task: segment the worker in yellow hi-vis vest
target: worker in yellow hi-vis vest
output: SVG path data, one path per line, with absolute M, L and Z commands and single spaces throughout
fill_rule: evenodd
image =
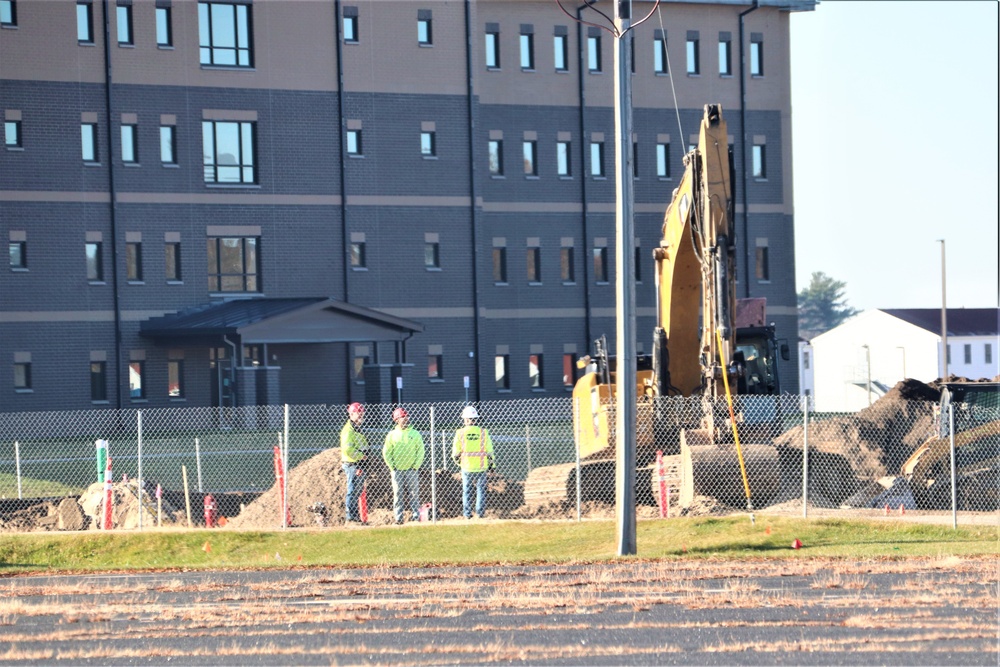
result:
M 464 426 L 456 431 L 452 449 L 452 459 L 461 467 L 462 473 L 463 501 L 463 513 L 466 519 L 472 519 L 471 494 L 472 486 L 475 485 L 477 492 L 475 511 L 479 518 L 485 518 L 485 510 L 487 490 L 487 471 L 496 467 L 492 441 L 487 430 L 475 423 L 479 417 L 477 409 L 471 405 L 465 407 L 462 413 Z

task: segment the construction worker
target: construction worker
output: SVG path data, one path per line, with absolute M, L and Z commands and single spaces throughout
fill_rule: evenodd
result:
M 471 486 L 475 485 L 477 492 L 475 511 L 479 518 L 485 518 L 485 509 L 487 490 L 487 471 L 495 467 L 495 461 L 492 442 L 487 430 L 475 423 L 479 416 L 475 407 L 470 405 L 464 408 L 462 414 L 464 426 L 456 431 L 452 449 L 452 458 L 462 471 L 463 501 L 463 513 L 466 519 L 472 519 L 471 497 Z
M 402 524 L 404 520 L 404 496 L 408 496 L 412 521 L 419 521 L 419 469 L 423 462 L 425 454 L 425 448 L 420 432 L 410 426 L 407 410 L 397 407 L 391 415 L 396 426 L 386 435 L 383 451 L 383 458 L 390 471 L 394 498 L 395 524 Z
M 368 446 L 367 440 L 359 429 L 364 417 L 364 406 L 356 402 L 349 405 L 347 409 L 348 419 L 340 432 L 340 444 L 342 460 L 342 467 L 347 480 L 347 484 L 345 500 L 346 512 L 346 523 L 363 523 L 359 507 L 359 502 L 366 476 L 362 463 L 365 459 Z

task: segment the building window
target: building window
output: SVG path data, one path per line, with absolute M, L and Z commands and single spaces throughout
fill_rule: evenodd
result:
M 971 344 L 964 344 L 963 346 L 964 364 L 968 365 L 972 363 L 972 348 Z
M 499 32 L 487 30 L 485 34 L 485 61 L 487 69 L 500 69 L 500 55 Z
M 687 64 L 687 75 L 698 75 L 700 72 L 700 64 L 699 41 L 697 38 L 689 38 L 686 42 Z
M 594 276 L 597 283 L 608 283 L 608 256 L 606 247 L 595 247 L 593 250 L 593 256 Z
M 503 354 L 495 355 L 495 385 L 497 390 L 510 390 L 510 385 L 509 363 L 510 363 L 509 355 Z
M 82 44 L 94 44 L 93 17 L 93 8 L 91 2 L 79 2 L 76 7 L 77 11 L 77 28 L 78 42 Z
M 214 237 L 207 240 L 208 291 L 213 292 L 260 292 L 262 288 L 259 276 L 259 237 L 242 237 L 234 238 Z
M 566 388 L 572 389 L 575 383 L 576 365 L 576 355 L 573 353 L 564 353 L 562 362 L 563 370 L 563 386 Z
M 571 144 L 567 141 L 559 141 L 557 144 L 557 174 L 561 177 L 567 177 L 571 176 L 571 164 L 570 160 L 571 150 Z
M 532 33 L 522 33 L 520 36 L 520 65 L 522 70 L 535 70 L 533 35 Z
M 426 269 L 440 269 L 440 251 L 438 242 L 426 242 L 425 245 L 424 264 Z
M 180 282 L 182 278 L 181 263 L 180 242 L 167 242 L 165 245 L 165 280 L 172 282 Z
M 643 256 L 641 247 L 634 247 L 634 278 L 636 283 L 642 283 L 642 276 Z
M 5 146 L 9 148 L 18 148 L 22 147 L 21 132 L 21 121 L 4 121 L 4 130 Z
M 144 383 L 145 360 L 134 360 L 129 362 L 129 386 L 130 398 L 133 400 L 141 400 L 146 398 Z
M 560 275 L 562 283 L 571 283 L 575 282 L 574 250 L 572 247 L 564 247 L 560 249 Z
M 351 267 L 355 269 L 363 269 L 367 268 L 366 257 L 366 242 L 352 242 L 350 246 L 350 259 Z
M 16 5 L 15 0 L 0 0 L 0 26 L 7 27 L 14 27 L 17 25 L 16 14 Z
M 436 139 L 435 132 L 429 131 L 422 131 L 420 135 L 420 147 L 421 155 L 425 157 L 432 157 L 436 156 Z
M 432 355 L 428 355 L 427 366 L 427 374 L 429 379 L 443 379 L 443 357 L 439 354 Z
M 631 157 L 633 168 L 633 178 L 635 179 L 639 178 L 639 156 L 638 143 L 633 141 L 632 146 L 632 153 Z
M 567 36 L 562 34 L 556 34 L 554 37 L 554 57 L 555 71 L 564 72 L 568 71 L 568 49 Z
M 200 63 L 204 65 L 238 67 L 252 67 L 252 46 L 251 5 L 222 3 L 199 2 Z
M 127 163 L 134 164 L 138 162 L 137 143 L 136 144 L 137 128 L 135 125 L 121 125 L 121 153 L 123 163 Z
M 417 23 L 418 33 L 418 44 L 422 46 L 430 46 L 433 44 L 432 17 L 430 10 L 419 10 Z
M 96 123 L 83 123 L 81 126 L 82 152 L 82 158 L 84 162 L 97 163 L 97 127 Z
M 951 363 L 951 345 L 949 344 L 950 345 L 946 345 L 946 364 L 950 365 Z
M 102 242 L 87 242 L 85 246 L 86 264 L 86 272 L 87 280 L 91 282 L 103 282 L 103 267 L 102 246 Z
M 118 44 L 130 46 L 134 44 L 132 17 L 132 5 L 120 5 L 116 7 L 117 31 L 117 36 Z
M 364 384 L 364 367 L 368 360 L 368 350 L 367 346 L 355 346 L 353 351 L 351 371 L 351 377 L 353 381 L 359 384 Z
M 532 389 L 544 389 L 543 364 L 543 354 L 531 354 L 529 357 L 529 384 Z
M 171 47 L 173 44 L 172 31 L 172 16 L 170 7 L 157 7 L 155 12 L 156 30 L 156 38 L 158 47 Z
M 10 267 L 13 269 L 27 269 L 26 250 L 26 241 L 11 241 L 9 244 L 9 255 Z
M 142 247 L 141 243 L 137 242 L 126 242 L 126 279 L 131 282 L 141 282 L 143 278 Z
M 659 31 L 656 31 L 657 35 L 654 40 L 654 70 L 656 74 L 668 74 L 668 61 L 666 40 Z
M 731 76 L 732 74 L 731 41 L 729 37 L 720 37 L 719 46 L 719 74 L 723 76 Z
M 161 164 L 177 164 L 176 151 L 176 128 L 173 126 L 160 126 L 160 142 Z
M 763 54 L 762 50 L 763 46 L 761 39 L 757 38 L 752 40 L 750 46 L 750 72 L 752 76 L 763 76 Z
M 256 184 L 255 153 L 255 122 L 203 121 L 204 177 L 205 183 L 232 184 Z
M 769 273 L 769 248 L 765 245 L 756 247 L 755 270 L 755 276 L 758 281 L 766 282 L 770 280 Z
M 489 171 L 492 176 L 499 176 L 503 175 L 503 169 L 502 140 L 490 140 L 488 145 Z
M 530 176 L 537 176 L 537 142 L 533 140 L 523 141 L 523 166 L 525 175 Z
M 343 38 L 345 43 L 359 43 L 359 24 L 358 7 L 343 7 Z
M 657 177 L 661 178 L 670 178 L 669 148 L 669 144 L 663 143 L 659 143 L 656 147 Z
M 765 179 L 767 174 L 766 167 L 766 149 L 765 145 L 754 145 L 752 148 L 752 157 L 753 163 L 752 168 L 753 177 L 757 179 Z
M 984 362 L 988 364 L 992 363 L 993 359 L 992 351 L 992 347 L 991 343 L 985 343 L 984 348 Z
M 527 249 L 526 259 L 527 261 L 527 279 L 529 283 L 541 284 L 541 279 L 540 267 L 541 261 L 541 249 L 538 247 L 531 247 Z
M 102 402 L 107 401 L 107 381 L 106 362 L 102 361 L 94 361 L 90 363 L 90 377 L 91 399 L 94 402 Z
M 807 370 L 810 368 L 810 355 L 807 349 L 803 353 L 803 368 Z
M 598 34 L 594 36 L 589 36 L 587 41 L 588 45 L 588 68 L 591 73 L 602 72 L 601 53 L 601 38 Z
M 15 362 L 13 367 L 14 389 L 17 391 L 24 391 L 31 390 L 32 386 L 31 381 L 31 362 Z
M 353 156 L 362 156 L 362 137 L 361 130 L 355 129 L 348 129 L 346 135 L 346 146 L 347 154 Z
M 493 247 L 493 279 L 496 284 L 507 284 L 507 260 L 505 247 Z
M 591 175 L 594 177 L 605 177 L 604 159 L 604 143 L 602 142 L 595 141 L 590 143 L 591 167 Z
M 184 363 L 183 359 L 169 359 L 167 363 L 168 389 L 168 397 L 176 399 L 184 398 L 185 394 L 184 377 Z

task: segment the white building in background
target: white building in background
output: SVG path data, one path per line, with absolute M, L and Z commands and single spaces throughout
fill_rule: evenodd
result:
M 906 377 L 928 382 L 941 378 L 941 309 L 878 309 L 866 311 L 799 346 L 799 371 L 801 392 L 810 396 L 813 408 L 820 412 L 856 411 L 868 406 Z M 1000 375 L 1000 334 L 1000 309 L 962 309 L 947 310 L 948 348 L 948 374 L 973 379 L 994 378 Z

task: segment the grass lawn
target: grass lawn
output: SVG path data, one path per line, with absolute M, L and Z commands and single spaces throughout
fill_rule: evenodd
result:
M 32 572 L 182 569 L 242 569 L 332 566 L 337 567 L 553 563 L 614 561 L 618 558 L 616 524 L 612 519 L 578 522 L 443 522 L 438 525 L 409 525 L 400 527 L 242 532 L 231 530 L 155 530 L 142 532 L 0 534 L 0 575 Z M 865 559 L 1000 555 L 1000 528 L 993 526 L 950 527 L 891 521 L 857 521 L 760 517 L 752 525 L 746 517 L 702 518 L 639 521 L 637 527 L 637 555 L 625 558 L 652 559 L 758 559 L 823 557 Z M 801 541 L 802 549 L 791 548 L 795 539 Z

